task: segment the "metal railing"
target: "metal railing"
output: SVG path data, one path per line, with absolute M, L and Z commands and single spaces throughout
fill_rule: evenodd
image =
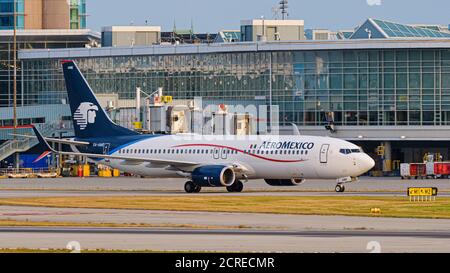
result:
M 36 145 L 38 144 L 38 140 L 34 138 L 25 138 L 23 139 L 16 139 L 10 140 L 6 142 L 2 145 L 0 147 L 0 160 L 3 160 L 7 158 L 15 153 L 20 152 L 24 152 L 30 149 Z M 39 124 L 41 125 L 37 125 L 38 129 L 44 134 L 42 135 L 47 135 L 51 134 L 56 131 L 56 129 L 53 125 Z
M 18 152 L 24 152 L 35 146 L 39 142 L 35 139 L 23 139 L 19 140 L 12 140 L 8 141 L 0 147 L 0 160 L 3 160 L 15 153 Z

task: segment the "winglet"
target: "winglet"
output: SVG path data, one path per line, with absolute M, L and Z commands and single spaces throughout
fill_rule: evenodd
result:
M 294 135 L 301 135 L 301 134 L 296 124 L 292 123 L 291 124 L 293 128 L 293 131 Z
M 56 153 L 56 151 L 52 148 L 51 147 L 48 143 L 44 138 L 37 128 L 34 126 L 33 125 L 33 130 L 38 140 L 40 145 L 43 149 L 44 151 L 48 151 Z
M 69 63 L 73 63 L 73 60 L 61 60 L 60 63 L 62 64 Z
M 50 151 L 46 151 L 44 152 L 39 156 L 32 162 L 34 164 L 40 161 L 46 157 L 48 155 L 52 153 Z

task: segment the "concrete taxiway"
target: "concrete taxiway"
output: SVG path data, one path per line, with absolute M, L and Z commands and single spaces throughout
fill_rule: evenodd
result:
M 105 223 L 122 225 L 131 224 L 149 225 L 156 228 L 97 228 L 91 227 L 77 228 L 6 227 L 0 228 L 0 248 L 65 248 L 69 241 L 78 241 L 83 249 L 107 249 L 173 251 L 244 251 L 281 252 L 370 252 L 369 243 L 373 241 L 380 246 L 382 252 L 450 252 L 450 220 L 442 219 L 419 219 L 368 217 L 290 215 L 245 213 L 188 212 L 106 209 L 53 208 L 17 206 L 0 206 L 0 220 L 6 220 L 38 222 L 85 223 L 98 224 Z M 66 179 L 0 180 L 0 198 L 62 196 L 148 195 L 150 199 L 152 195 L 185 195 L 182 189 L 183 180 L 175 179 L 162 180 L 130 178 L 108 179 L 91 178 L 85 179 L 70 178 Z M 386 195 L 405 196 L 407 187 L 418 186 L 429 186 L 438 187 L 443 195 L 447 195 L 450 190 L 450 180 L 401 180 L 397 178 L 362 178 L 360 182 L 348 185 L 346 195 Z M 340 195 L 333 192 L 334 182 L 315 180 L 298 187 L 278 188 L 269 187 L 262 180 L 246 184 L 247 192 L 232 195 L 290 195 L 297 196 L 308 195 Z M 227 195 L 222 189 L 207 189 L 202 195 Z M 159 228 L 165 226 L 187 226 L 182 228 Z M 194 230 L 189 226 L 196 226 L 200 228 Z
M 76 228 L 32 228 L 28 229 L 20 228 L 0 229 L 0 246 L 5 247 L 48 248 L 60 249 L 66 247 L 68 243 L 74 241 L 80 244 L 81 249 L 99 249 L 144 250 L 177 251 L 183 250 L 194 251 L 239 251 L 262 252 L 367 252 L 372 251 L 374 246 L 379 252 L 449 252 L 450 239 L 448 233 L 428 232 L 410 232 L 406 233 L 354 231 L 316 231 L 312 232 L 256 231 L 200 230 L 162 230 L 136 229 L 130 230 L 126 229 Z
M 153 225 L 181 225 L 206 226 L 214 228 L 194 230 L 190 228 L 164 229 L 156 228 L 36 228 L 8 227 L 0 228 L 0 248 L 64 248 L 69 241 L 77 241 L 85 249 L 155 250 L 160 251 L 241 251 L 294 252 L 367 252 L 367 243 L 374 241 L 379 243 L 385 252 L 450 252 L 450 220 L 440 219 L 409 219 L 358 217 L 261 214 L 237 213 L 189 212 L 104 209 L 82 209 L 0 206 L 0 218 L 21 221 L 46 221 L 80 223 L 148 224 Z
M 6 179 L 0 180 L 0 198 L 35 197 L 70 196 L 97 196 L 132 195 L 157 195 L 161 196 L 174 195 L 185 195 L 183 188 L 184 179 L 145 179 L 130 177 L 125 177 L 110 179 L 93 177 L 89 178 L 25 179 Z M 331 196 L 347 195 L 370 196 L 404 196 L 408 187 L 438 187 L 441 196 L 450 196 L 450 180 L 437 180 L 433 179 L 415 180 L 402 180 L 398 178 L 380 178 L 362 177 L 358 182 L 345 185 L 346 193 L 334 193 L 334 187 L 336 183 L 332 180 L 310 180 L 300 186 L 292 187 L 271 187 L 261 180 L 245 183 L 244 193 L 229 193 L 223 188 L 203 188 L 201 194 L 218 195 L 247 195 L 296 196 Z

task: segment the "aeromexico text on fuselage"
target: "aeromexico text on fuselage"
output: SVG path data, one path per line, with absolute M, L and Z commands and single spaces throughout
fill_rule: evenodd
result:
M 286 141 L 280 142 L 264 141 L 260 146 L 256 145 L 255 149 L 275 150 L 311 150 L 313 149 L 315 144 L 312 142 L 304 142 Z
M 135 137 L 120 139 L 121 138 L 101 139 L 91 139 L 87 140 L 90 141 L 92 146 L 88 149 L 79 149 L 86 152 L 90 151 L 91 152 L 103 154 L 107 152 L 125 148 L 130 145 L 145 140 L 153 138 L 160 136 L 168 136 L 166 135 L 151 135 L 147 138 L 144 134 L 139 137 Z M 254 144 L 250 145 L 249 149 L 254 150 L 312 150 L 315 146 L 315 142 L 308 142 L 286 141 L 264 141 L 260 144 Z M 105 150 L 105 146 L 109 146 L 107 150 Z M 78 140 L 84 140 L 83 138 Z

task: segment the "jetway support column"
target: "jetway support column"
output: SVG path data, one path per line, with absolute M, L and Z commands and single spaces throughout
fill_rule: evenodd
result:
M 392 170 L 392 151 L 391 142 L 386 141 L 381 144 L 384 146 L 383 168 L 383 172 L 391 172 Z
M 18 152 L 14 154 L 14 168 L 19 169 L 20 167 L 20 152 L 19 154 Z

